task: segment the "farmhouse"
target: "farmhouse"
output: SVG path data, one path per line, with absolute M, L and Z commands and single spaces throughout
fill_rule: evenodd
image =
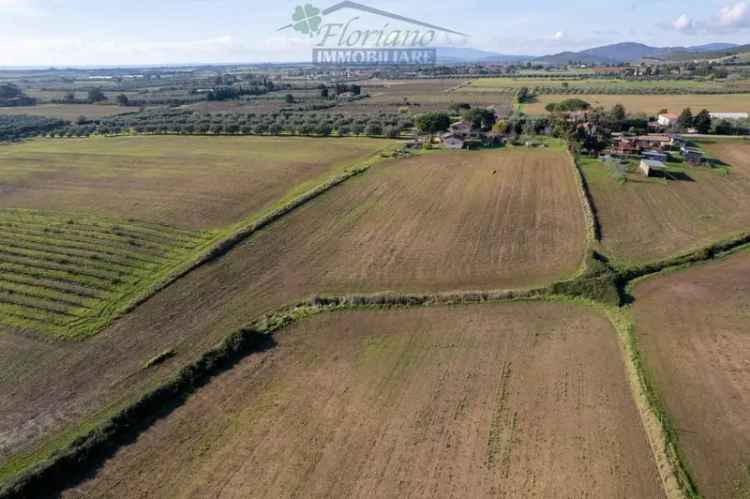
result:
M 441 137 L 443 145 L 448 149 L 463 149 L 465 142 L 465 138 L 456 134 L 452 133 L 447 133 Z
M 675 142 L 675 138 L 669 135 L 659 134 L 652 134 L 633 137 L 624 136 L 620 136 L 615 139 L 612 149 L 614 153 L 625 155 L 640 155 L 644 150 L 657 154 L 661 151 L 669 151 Z M 665 162 L 667 158 L 663 156 L 659 158 L 654 158 Z
M 663 176 L 666 172 L 666 165 L 662 162 L 653 160 L 643 159 L 640 164 L 639 167 L 640 172 L 645 176 L 649 177 L 658 176 Z
M 669 127 L 673 126 L 678 122 L 679 116 L 673 113 L 666 113 L 664 114 L 659 114 L 657 120 L 660 126 Z

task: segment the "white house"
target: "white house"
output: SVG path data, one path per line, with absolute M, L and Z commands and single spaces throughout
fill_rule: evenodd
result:
M 750 113 L 742 112 L 721 112 L 717 113 L 710 113 L 711 118 L 717 120 L 742 120 L 750 118 Z
M 670 127 L 675 125 L 680 117 L 673 113 L 667 113 L 665 114 L 658 114 L 658 120 L 659 125 L 666 127 Z

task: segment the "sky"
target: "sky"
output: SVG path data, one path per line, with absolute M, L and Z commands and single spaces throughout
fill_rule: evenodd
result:
M 245 0 L 0 0 L 0 66 L 65 66 L 218 63 L 297 62 L 311 60 L 311 48 L 318 40 L 293 30 L 277 31 L 281 27 L 290 23 L 296 7 L 308 2 L 322 9 L 335 4 L 339 0 L 278 0 L 262 2 Z M 471 35 L 467 37 L 441 37 L 434 44 L 468 47 L 508 54 L 541 55 L 627 41 L 633 41 L 658 46 L 682 46 L 718 42 L 750 43 L 750 1 L 722 0 L 685 1 L 667 0 L 624 0 L 617 2 L 586 0 L 567 2 L 553 0 L 440 2 L 421 0 L 360 0 L 366 5 Z M 387 20 L 365 13 L 356 21 L 369 29 L 381 29 Z M 343 22 L 357 15 L 353 12 L 339 12 L 323 22 Z M 398 22 L 390 22 L 391 29 L 399 28 Z

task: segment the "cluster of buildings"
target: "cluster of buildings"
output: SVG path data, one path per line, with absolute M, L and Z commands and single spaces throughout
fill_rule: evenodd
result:
M 459 121 L 451 125 L 448 132 L 441 135 L 440 140 L 441 145 L 447 149 L 451 149 L 455 150 L 462 149 L 477 149 L 483 147 L 490 147 L 502 145 L 504 138 L 498 134 L 484 131 L 480 128 L 474 127 L 472 123 L 464 121 Z
M 673 153 L 679 153 L 684 161 L 692 165 L 702 165 L 705 161 L 704 153 L 698 149 L 690 147 L 686 141 L 676 134 L 652 134 L 632 136 L 625 134 L 614 134 L 613 143 L 609 151 L 609 155 L 618 157 L 635 158 L 641 159 L 639 170 L 644 176 L 658 176 L 666 171 L 666 162 L 670 160 Z

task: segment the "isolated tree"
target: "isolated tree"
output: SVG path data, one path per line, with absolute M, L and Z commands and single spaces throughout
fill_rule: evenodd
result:
M 323 86 L 320 93 L 321 98 L 326 99 L 329 97 L 329 91 L 327 87 Z
M 100 88 L 93 88 L 88 91 L 88 95 L 87 99 L 89 103 L 96 103 L 101 102 L 107 100 L 106 96 L 104 94 Z
M 68 92 L 64 95 L 63 99 L 63 103 L 68 104 L 76 103 L 75 102 L 75 93 L 73 92 Z
M 712 120 L 709 111 L 704 109 L 697 115 L 696 115 L 693 121 L 693 126 L 697 129 L 699 133 L 706 134 L 710 132 L 712 124 Z
M 693 127 L 694 123 L 694 118 L 690 108 L 685 108 L 677 120 L 677 128 L 684 130 Z
M 617 104 L 612 107 L 610 112 L 610 116 L 613 122 L 620 123 L 626 120 L 627 116 L 626 110 L 622 104 Z
M 295 103 L 295 99 L 293 95 L 291 94 L 286 94 L 285 98 L 285 102 L 289 104 Z
M 436 134 L 447 130 L 450 125 L 450 117 L 447 113 L 434 112 L 430 113 L 426 113 L 419 116 L 415 119 L 416 126 L 420 133 L 429 134 Z
M 121 94 L 117 96 L 116 100 L 118 105 L 123 106 L 128 106 L 129 104 L 129 99 L 125 94 Z
M 496 123 L 496 115 L 494 111 L 487 109 L 476 108 L 465 111 L 462 116 L 464 121 L 471 123 L 474 128 L 489 129 Z

